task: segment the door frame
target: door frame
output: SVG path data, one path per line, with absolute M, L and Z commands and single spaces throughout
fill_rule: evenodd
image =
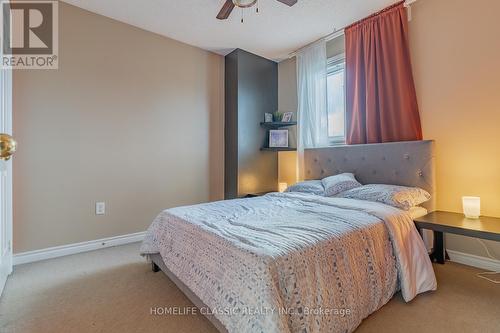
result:
M 0 182 L 0 296 L 1 296 L 8 276 L 12 273 L 13 266 L 12 263 L 13 252 L 12 248 L 13 228 L 12 184 L 12 159 L 6 162 L 6 170 L 0 174 L 1 179 Z M 6 133 L 12 135 L 12 69 L 0 69 L 0 133 Z

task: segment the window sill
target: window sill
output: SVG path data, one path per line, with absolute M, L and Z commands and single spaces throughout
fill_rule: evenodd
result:
M 346 143 L 345 139 L 340 140 L 338 139 L 330 139 L 329 144 L 329 146 L 335 146 L 346 145 Z

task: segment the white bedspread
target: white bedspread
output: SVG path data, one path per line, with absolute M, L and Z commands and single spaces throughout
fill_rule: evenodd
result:
M 297 193 L 274 193 L 258 198 L 231 200 L 166 210 L 157 217 L 149 229 L 141 249 L 143 255 L 159 253 L 170 270 L 206 304 L 230 332 L 352 332 L 364 318 L 388 302 L 400 285 L 404 299 L 409 302 L 419 293 L 436 289 L 436 279 L 424 245 L 409 215 L 401 210 L 379 203 L 349 199 L 329 198 Z

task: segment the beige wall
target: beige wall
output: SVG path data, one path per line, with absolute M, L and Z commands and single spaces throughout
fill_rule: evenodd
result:
M 14 161 L 14 253 L 112 236 L 144 231 L 156 215 L 165 208 L 220 199 L 223 195 L 223 57 L 65 4 L 60 3 L 60 53 L 59 70 L 19 70 L 14 73 L 14 131 L 20 147 Z M 94 201 L 106 201 L 107 216 L 95 216 Z
M 466 195 L 482 196 L 482 214 L 500 217 L 500 103 L 500 22 L 497 15 L 500 10 L 500 1 L 492 0 L 420 0 L 412 6 L 413 19 L 410 23 L 410 37 L 413 67 L 422 122 L 424 137 L 437 141 L 438 208 L 446 210 L 461 212 L 461 196 Z M 449 235 L 447 247 L 456 250 L 485 256 L 484 251 L 476 241 L 456 236 Z M 500 243 L 489 242 L 490 247 L 500 259 Z
M 412 5 L 413 18 L 410 24 L 410 42 L 413 66 L 424 135 L 425 139 L 435 139 L 437 144 L 438 209 L 461 212 L 461 195 L 477 195 L 482 197 L 482 214 L 500 217 L 500 129 L 500 44 L 498 40 L 500 33 L 500 22 L 496 17 L 500 9 L 500 1 L 490 0 L 421 0 Z M 295 70 L 292 59 L 279 64 L 279 102 L 289 105 L 297 101 L 296 87 L 287 81 Z M 447 247 L 454 250 L 485 256 L 485 251 L 477 241 L 463 237 L 447 235 Z M 280 159 L 280 174 L 288 175 L 294 159 Z M 500 243 L 487 242 L 491 252 L 500 258 Z

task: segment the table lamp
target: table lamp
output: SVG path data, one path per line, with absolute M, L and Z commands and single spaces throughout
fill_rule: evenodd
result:
M 474 219 L 478 219 L 480 215 L 480 197 L 467 196 L 463 196 L 462 199 L 463 207 L 463 211 L 464 215 L 468 218 Z

